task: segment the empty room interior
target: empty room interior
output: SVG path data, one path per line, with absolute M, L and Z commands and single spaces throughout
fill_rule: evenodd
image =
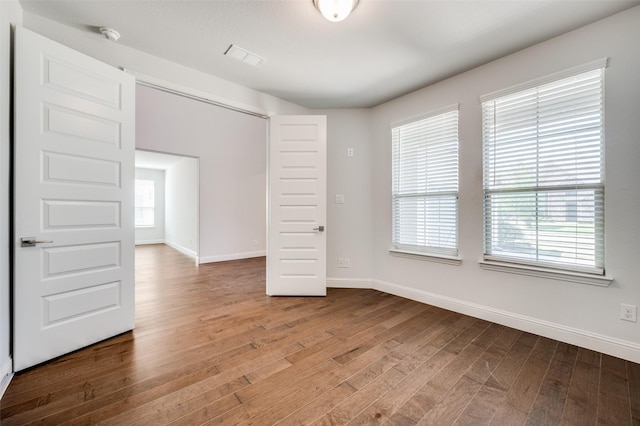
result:
M 526 425 L 640 425 L 640 225 L 640 0 L 143 0 L 0 0 L 0 424 L 283 425 Z

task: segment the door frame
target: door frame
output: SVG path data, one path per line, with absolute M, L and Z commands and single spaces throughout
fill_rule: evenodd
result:
M 326 296 L 327 290 L 327 230 L 327 115 L 278 115 L 269 120 L 267 167 L 267 262 L 266 293 L 273 296 Z M 282 192 L 284 184 L 273 182 L 274 177 L 289 184 L 287 192 Z M 273 215 L 277 217 L 281 222 L 275 224 Z M 317 207 L 310 214 L 308 207 Z M 284 239 L 283 234 L 288 234 L 288 238 Z M 285 210 L 290 217 L 286 219 Z M 315 270 L 310 264 L 315 263 Z
M 196 204 L 194 221 L 196 225 L 195 236 L 196 241 L 194 242 L 195 250 L 191 249 L 167 242 L 166 235 L 166 217 L 167 213 L 166 190 L 166 171 L 168 168 L 159 167 L 155 168 L 157 170 L 163 170 L 165 173 L 165 184 L 164 188 L 165 204 L 164 210 L 165 224 L 163 243 L 177 250 L 186 255 L 194 258 L 196 264 L 199 264 L 200 252 L 200 158 L 194 156 L 140 148 L 136 148 L 136 152 L 143 152 L 152 154 L 157 154 L 161 156 L 169 156 L 179 158 L 180 160 L 185 159 L 194 160 L 196 163 L 196 169 L 197 169 L 195 182 L 189 182 L 196 187 Z M 137 158 L 134 165 L 135 169 L 141 168 L 143 169 L 155 169 L 153 167 L 147 167 L 138 164 Z M 135 242 L 135 246 L 149 244 L 151 243 L 141 243 Z

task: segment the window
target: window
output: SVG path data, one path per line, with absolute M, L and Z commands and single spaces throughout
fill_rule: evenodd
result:
M 155 195 L 154 180 L 142 180 L 136 179 L 135 184 L 135 227 L 151 227 L 155 226 Z
M 600 68 L 483 101 L 484 199 L 484 246 L 485 260 L 493 260 L 582 272 L 604 274 L 604 269 L 603 88 L 604 68 Z
M 426 253 L 453 256 L 457 256 L 458 142 L 458 106 L 415 120 L 392 126 L 392 215 L 393 223 L 392 250 Z

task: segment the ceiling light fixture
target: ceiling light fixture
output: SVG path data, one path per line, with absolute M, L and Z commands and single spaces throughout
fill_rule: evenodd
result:
M 349 16 L 351 12 L 355 9 L 359 2 L 359 0 L 313 0 L 314 5 L 326 19 L 332 22 L 340 22 Z
M 111 28 L 105 27 L 101 27 L 100 29 L 100 33 L 104 35 L 105 37 L 111 41 L 116 42 L 119 40 L 120 36 L 119 32 Z

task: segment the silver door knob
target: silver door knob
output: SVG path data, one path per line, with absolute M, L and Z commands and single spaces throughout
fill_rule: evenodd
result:
M 318 226 L 317 228 L 313 228 L 314 231 L 323 232 L 324 230 L 324 226 Z
M 49 243 L 53 243 L 53 241 L 51 240 L 36 241 L 36 237 L 22 237 L 21 240 L 21 247 L 35 247 L 37 243 L 38 244 Z

